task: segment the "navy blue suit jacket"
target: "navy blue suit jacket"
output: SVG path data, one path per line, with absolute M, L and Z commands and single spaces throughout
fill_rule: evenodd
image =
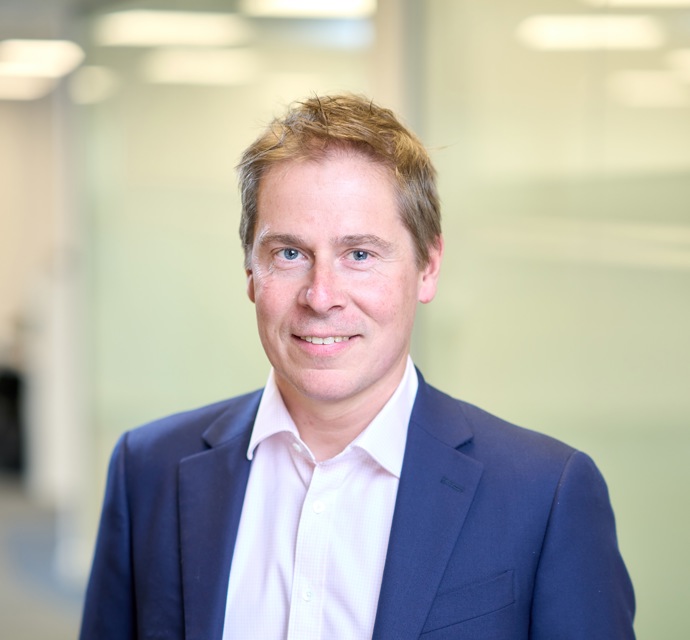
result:
M 473 406 L 454 399 L 425 384 L 422 376 L 410 423 L 373 637 L 378 640 L 461 640 L 627 640 L 633 638 L 634 594 L 617 545 L 613 514 L 603 478 L 589 457 L 551 438 L 510 425 Z M 86 598 L 81 640 L 163 639 L 221 640 L 229 573 L 250 466 L 246 453 L 261 391 L 199 409 L 169 417 L 123 435 L 113 453 L 94 561 Z

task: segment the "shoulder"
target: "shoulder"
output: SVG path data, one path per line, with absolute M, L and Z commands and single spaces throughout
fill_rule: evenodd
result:
M 187 411 L 177 413 L 154 420 L 127 432 L 123 435 L 118 446 L 127 448 L 128 452 L 147 459 L 154 457 L 171 457 L 177 459 L 200 452 L 228 440 L 246 435 L 251 429 L 262 391 L 258 390 L 248 394 L 235 397 Z
M 519 479 L 532 478 L 545 473 L 557 478 L 568 464 L 572 462 L 594 466 L 586 455 L 567 444 L 551 436 L 514 424 L 468 402 L 454 398 L 427 384 L 421 379 L 416 409 L 416 421 L 432 435 L 444 441 L 461 453 L 482 463 L 489 474 L 497 473 L 504 477 Z
M 496 451 L 508 453 L 513 456 L 533 455 L 538 451 L 550 457 L 569 457 L 576 451 L 573 447 L 553 437 L 525 427 L 517 425 L 470 403 L 461 400 L 457 400 L 464 416 L 471 428 L 473 433 L 472 443 L 475 449 L 482 453 L 487 446 Z
M 583 521 L 597 519 L 605 523 L 610 521 L 610 506 L 606 482 L 593 460 L 585 453 L 551 436 L 513 424 L 467 402 L 453 398 L 425 384 L 423 390 L 420 383 L 420 389 L 425 397 L 420 405 L 433 405 L 434 418 L 421 426 L 430 434 L 444 441 L 456 450 L 455 463 L 463 467 L 470 460 L 481 465 L 480 502 L 491 511 L 499 505 L 503 515 L 514 512 L 515 522 L 523 522 L 526 513 L 533 522 L 546 522 L 555 505 L 561 504 L 563 509 L 571 514 L 581 513 Z M 448 434 L 461 434 L 454 442 Z

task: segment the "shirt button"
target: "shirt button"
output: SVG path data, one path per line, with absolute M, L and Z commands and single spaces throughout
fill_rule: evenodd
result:
M 301 453 L 301 447 L 298 443 L 294 442 L 292 444 L 293 449 L 298 453 Z
M 313 593 L 310 588 L 306 588 L 303 592 L 303 598 L 306 602 L 310 602 L 313 597 Z
M 325 510 L 326 506 L 323 501 L 319 500 L 318 500 L 314 502 L 312 506 L 314 513 L 319 514 L 323 512 Z

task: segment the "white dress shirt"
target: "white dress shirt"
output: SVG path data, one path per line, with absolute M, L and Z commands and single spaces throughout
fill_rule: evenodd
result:
M 229 578 L 223 640 L 309 640 L 366 639 L 372 636 L 387 547 L 406 441 L 407 429 L 419 382 L 410 357 L 399 388 L 367 428 L 337 456 L 318 463 L 302 439 L 284 404 L 271 372 L 259 407 L 247 455 L 252 462 Z

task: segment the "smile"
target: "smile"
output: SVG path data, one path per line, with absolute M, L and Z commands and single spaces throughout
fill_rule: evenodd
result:
M 349 341 L 349 336 L 331 336 L 327 337 L 305 336 L 300 336 L 300 339 L 309 342 L 313 344 L 323 344 L 328 345 L 345 341 Z

